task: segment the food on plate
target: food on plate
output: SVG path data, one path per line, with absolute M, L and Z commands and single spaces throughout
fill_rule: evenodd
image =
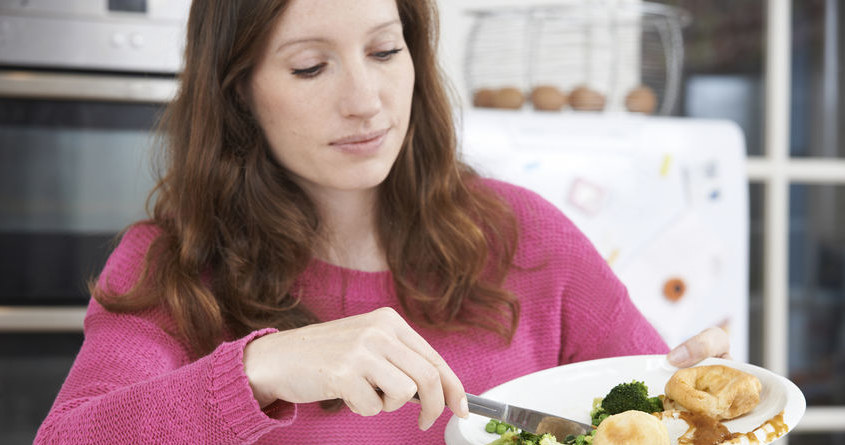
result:
M 535 109 L 543 111 L 559 111 L 567 104 L 567 95 L 555 86 L 547 85 L 542 85 L 534 88 L 530 95 L 530 99 Z
M 487 88 L 483 88 L 476 90 L 473 96 L 473 104 L 475 107 L 488 108 L 492 108 L 494 105 L 495 90 Z
M 629 92 L 625 100 L 625 104 L 627 109 L 632 112 L 636 112 L 648 114 L 652 114 L 657 109 L 657 98 L 655 92 L 650 88 L 644 85 L 640 85 Z
M 670 441 L 666 426 L 654 415 L 635 410 L 631 410 L 607 417 L 598 427 L 591 445 L 669 445 Z
M 496 90 L 493 99 L 493 107 L 501 109 L 519 109 L 523 106 L 525 99 L 523 92 L 519 89 L 514 87 L 506 87 Z
M 603 94 L 586 86 L 580 86 L 571 92 L 569 98 L 570 106 L 574 109 L 584 111 L 599 111 L 604 109 L 605 103 L 605 98 Z
M 708 416 L 687 411 L 671 410 L 653 414 L 666 426 L 673 444 L 684 445 L 718 445 L 740 435 L 730 433 L 727 427 L 717 420 Z
M 500 437 L 487 445 L 564 445 L 556 440 L 555 436 L 548 434 L 537 435 L 525 431 L 518 433 L 513 430 L 508 430 L 500 436 Z
M 629 383 L 622 383 L 615 386 L 603 397 L 594 398 L 592 409 L 590 413 L 591 421 L 593 426 L 599 426 L 612 415 L 634 410 L 646 413 L 646 414 L 662 410 L 662 403 L 659 397 L 649 397 L 648 388 L 643 382 L 635 380 Z M 593 436 L 597 430 L 592 430 L 590 434 L 565 437 L 562 443 L 566 445 L 581 445 L 593 443 Z
M 594 426 L 598 426 L 603 419 L 609 416 L 631 410 L 635 410 L 650 413 L 664 410 L 662 402 L 658 396 L 653 397 L 649 397 L 648 392 L 648 387 L 641 381 L 635 380 L 629 383 L 622 383 L 615 386 L 602 398 L 594 400 L 594 404 L 591 416 Z
M 590 416 L 595 429 L 584 435 L 570 435 L 561 439 L 522 432 L 511 426 L 497 421 L 488 422 L 487 431 L 502 434 L 492 445 L 613 445 L 618 444 L 635 445 L 639 444 L 658 445 L 723 445 L 769 443 L 785 434 L 789 429 L 783 421 L 783 411 L 749 432 L 731 432 L 721 421 L 738 417 L 751 411 L 759 403 L 762 386 L 758 378 L 751 374 L 723 365 L 687 367 L 676 371 L 666 384 L 665 395 L 649 396 L 648 388 L 643 381 L 616 384 L 605 396 L 594 399 Z
M 494 419 L 490 419 L 486 425 L 485 429 L 488 433 L 492 433 L 503 434 L 507 431 L 516 431 L 516 427 L 507 423 Z
M 484 429 L 489 433 L 497 433 L 501 437 L 487 445 L 589 445 L 592 441 L 595 430 L 591 430 L 589 434 L 576 436 L 572 435 L 567 436 L 561 443 L 554 434 L 549 433 L 535 434 L 525 431 L 520 431 L 514 426 L 495 419 L 490 419 Z M 539 423 L 538 430 L 543 431 L 543 422 Z
M 562 445 L 587 445 L 592 444 L 594 440 L 594 436 L 596 432 L 596 429 L 592 429 L 588 434 L 582 435 L 572 435 L 566 436 L 562 442 L 561 441 Z
M 762 386 L 757 377 L 737 369 L 722 365 L 711 365 L 680 369 L 670 378 L 665 387 L 665 393 L 664 408 L 676 408 L 702 414 L 719 420 L 736 418 L 751 411 L 759 403 Z

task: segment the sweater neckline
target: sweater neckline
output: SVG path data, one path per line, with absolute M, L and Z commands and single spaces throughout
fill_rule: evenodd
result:
M 390 275 L 391 271 L 388 269 L 376 271 L 366 271 L 347 267 L 334 264 L 313 256 L 307 269 L 314 269 L 322 272 L 339 273 L 346 275 L 348 277 L 352 276 L 360 278 L 375 277 L 382 277 L 386 275 Z
M 373 271 L 366 271 L 349 268 L 329 263 L 317 258 L 312 258 L 305 270 L 300 276 L 298 280 L 300 284 L 312 289 L 316 286 L 329 294 L 342 295 L 348 298 L 365 297 L 373 294 L 373 292 L 392 295 L 394 291 L 393 276 L 391 270 Z

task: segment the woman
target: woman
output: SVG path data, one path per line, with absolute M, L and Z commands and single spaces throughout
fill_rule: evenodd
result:
M 441 416 L 445 406 L 458 416 L 467 416 L 465 392 L 477 393 L 520 375 L 561 364 L 616 355 L 667 352 L 668 348 L 627 298 L 626 291 L 588 241 L 557 209 L 528 190 L 482 178 L 457 160 L 453 121 L 435 61 L 436 19 L 433 3 L 420 0 L 256 0 L 250 1 L 196 0 L 191 9 L 182 86 L 165 119 L 166 170 L 158 185 L 152 219 L 129 228 L 96 282 L 85 323 L 85 343 L 35 442 L 40 443 L 344 443 L 440 443 L 448 416 Z M 673 352 L 689 363 L 728 352 L 724 333 L 706 331 Z M 406 403 L 417 393 L 420 405 Z

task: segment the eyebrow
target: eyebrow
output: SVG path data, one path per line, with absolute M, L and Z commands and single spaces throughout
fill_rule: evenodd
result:
M 282 42 L 276 49 L 276 53 L 286 47 L 298 44 L 316 42 L 325 43 L 329 41 L 328 39 L 320 37 L 305 37 Z M 372 34 L 383 29 L 397 24 L 401 24 L 401 19 L 396 19 L 375 26 L 368 30 L 366 34 Z

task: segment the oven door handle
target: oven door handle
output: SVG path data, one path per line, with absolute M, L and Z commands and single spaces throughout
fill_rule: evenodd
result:
M 174 97 L 178 86 L 178 80 L 174 78 L 154 78 L 126 75 L 40 72 L 20 70 L 0 70 L 0 97 L 54 100 L 85 100 L 142 103 L 167 103 Z

